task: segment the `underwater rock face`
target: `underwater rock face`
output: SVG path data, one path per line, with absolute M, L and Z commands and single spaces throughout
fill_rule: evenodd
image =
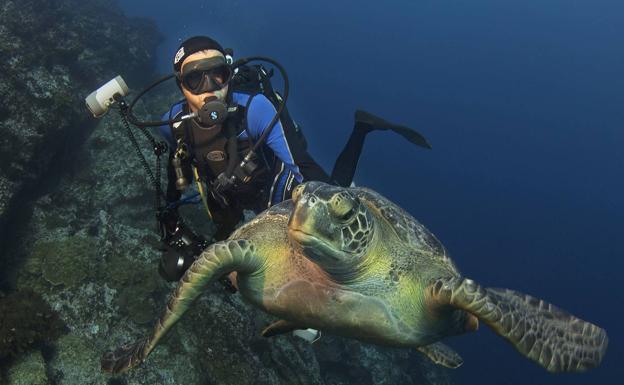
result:
M 22 356 L 12 367 L 7 374 L 6 382 L 0 382 L 0 383 L 10 385 L 45 385 L 49 384 L 49 380 L 47 376 L 45 363 L 42 354 L 38 351 L 34 351 L 29 354 Z
M 89 272 L 88 261 L 95 255 L 96 245 L 87 237 L 72 236 L 66 239 L 51 241 L 44 241 L 36 243 L 33 248 L 33 253 L 28 257 L 28 261 L 38 265 L 40 272 L 47 282 L 53 285 L 57 285 L 76 286 L 88 276 Z
M 101 84 L 120 73 L 125 77 L 142 78 L 152 68 L 153 52 L 161 37 L 152 23 L 139 19 L 127 20 L 111 1 L 103 0 L 18 0 L 4 0 L 0 6 L 0 75 L 0 131 L 2 135 L 0 141 L 0 232 L 11 214 L 17 217 L 22 195 L 31 196 L 37 193 L 29 190 L 40 188 L 40 180 L 59 159 L 68 154 L 85 138 L 89 113 L 84 107 L 84 97 Z
M 25 289 L 0 297 L 0 361 L 17 357 L 32 350 L 33 346 L 52 341 L 62 333 L 64 326 L 57 312 L 53 311 L 40 294 L 26 288 Z

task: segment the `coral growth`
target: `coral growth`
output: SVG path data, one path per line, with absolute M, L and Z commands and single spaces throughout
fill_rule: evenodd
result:
M 0 377 L 0 384 L 15 385 L 49 385 L 50 381 L 48 377 L 46 365 L 42 353 L 39 351 L 32 351 L 32 352 L 21 357 L 15 360 L 14 364 L 7 370 L 7 378 L 3 381 L 2 377 Z
M 33 248 L 29 263 L 31 264 L 30 268 L 39 270 L 45 280 L 54 286 L 61 285 L 68 287 L 75 286 L 85 279 L 89 273 L 89 263 L 93 260 L 96 249 L 95 242 L 88 237 L 78 236 L 71 236 L 66 238 L 50 241 L 41 241 L 36 243 Z
M 122 313 L 125 314 L 136 323 L 141 324 L 151 323 L 158 316 L 152 296 L 154 291 L 156 290 L 161 279 L 156 272 L 155 268 L 146 268 L 145 264 L 133 260 L 120 253 L 113 253 L 109 258 L 107 267 L 108 285 L 118 292 L 117 303 Z
M 22 290 L 0 298 L 0 359 L 12 358 L 17 356 L 39 343 L 54 340 L 60 335 L 64 328 L 64 324 L 43 298 L 38 294 L 29 290 Z

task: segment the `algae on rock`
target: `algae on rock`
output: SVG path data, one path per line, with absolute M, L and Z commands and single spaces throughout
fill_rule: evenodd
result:
M 63 285 L 66 287 L 73 287 L 81 283 L 90 273 L 90 268 L 97 252 L 96 242 L 88 237 L 75 235 L 67 238 L 55 240 L 41 241 L 37 242 L 34 246 L 30 257 L 36 265 L 38 263 L 43 278 L 48 282 L 54 286 Z
M 18 356 L 30 350 L 37 344 L 53 341 L 64 331 L 64 325 L 58 315 L 39 294 L 29 290 L 21 290 L 0 298 L 0 361 Z
M 0 383 L 10 385 L 49 385 L 49 380 L 46 371 L 46 365 L 43 357 L 40 351 L 34 351 L 29 354 L 20 357 L 8 371 L 6 381 Z

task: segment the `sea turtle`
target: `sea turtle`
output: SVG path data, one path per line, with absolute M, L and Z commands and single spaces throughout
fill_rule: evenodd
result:
M 427 229 L 399 207 L 374 191 L 364 188 L 342 188 L 319 182 L 308 182 L 296 187 L 290 200 L 275 205 L 233 233 L 227 240 L 213 244 L 204 251 L 184 275 L 150 336 L 105 354 L 102 359 L 102 369 L 116 374 L 141 363 L 208 285 L 226 273 L 237 272 L 236 284 L 243 297 L 253 305 L 280 318 L 261 333 L 266 337 L 303 328 L 314 328 L 330 333 L 382 345 L 415 348 L 437 363 L 449 367 L 458 367 L 463 362 L 459 355 L 438 340 L 445 337 L 476 330 L 480 319 L 509 342 L 522 354 L 552 372 L 582 371 L 597 366 L 604 356 L 608 340 L 604 330 L 541 300 L 511 290 L 487 288 L 461 276 L 442 245 Z

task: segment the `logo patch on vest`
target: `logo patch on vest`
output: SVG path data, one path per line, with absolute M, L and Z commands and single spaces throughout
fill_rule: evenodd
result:
M 215 150 L 217 151 L 213 151 L 209 152 L 206 156 L 206 159 L 209 161 L 224 161 L 225 159 L 225 154 L 223 151 Z

